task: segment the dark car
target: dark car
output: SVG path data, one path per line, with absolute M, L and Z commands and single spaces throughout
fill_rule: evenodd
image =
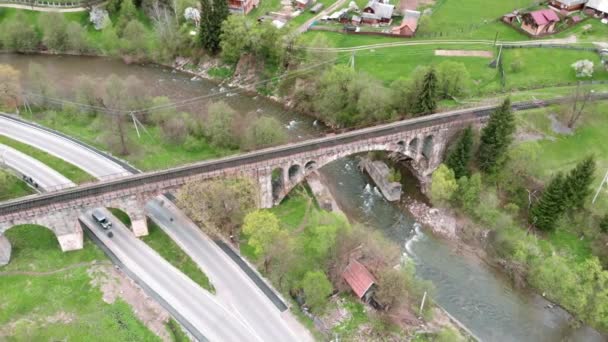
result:
M 112 222 L 110 222 L 107 218 L 101 211 L 95 210 L 92 214 L 93 219 L 105 230 L 109 230 L 112 226 Z

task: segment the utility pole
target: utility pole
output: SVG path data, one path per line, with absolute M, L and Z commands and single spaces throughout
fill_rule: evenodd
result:
M 497 31 L 495 35 L 494 44 L 492 45 L 496 46 L 497 40 L 499 34 Z
M 592 201 L 592 204 L 594 204 L 596 200 L 599 195 L 602 188 L 605 183 L 608 183 L 608 169 L 598 188 L 594 197 Z
M 353 50 L 349 63 L 353 71 L 354 69 L 355 71 L 355 53 Z

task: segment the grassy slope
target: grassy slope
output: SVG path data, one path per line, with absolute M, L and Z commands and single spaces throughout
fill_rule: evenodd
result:
M 561 171 L 567 172 L 586 156 L 592 153 L 596 158 L 598 167 L 596 171 L 596 179 L 592 185 L 594 193 L 608 167 L 608 147 L 605 143 L 608 139 L 608 123 L 605 119 L 605 113 L 608 108 L 608 103 L 602 101 L 582 119 L 573 135 L 559 135 L 552 131 L 548 113 L 560 112 L 555 108 L 536 110 L 522 113 L 519 117 L 519 125 L 529 130 L 544 134 L 549 138 L 537 141 L 531 141 L 520 144 L 517 148 L 522 148 L 529 153 L 538 157 L 532 162 L 527 164 L 529 173 L 543 182 L 547 182 L 556 172 Z M 593 255 L 592 241 L 588 239 L 581 239 L 579 232 L 589 227 L 560 227 L 555 232 L 548 234 L 546 242 L 577 262 L 581 262 Z M 588 206 L 593 213 L 600 215 L 608 213 L 608 192 L 604 192 L 593 206 L 588 199 Z
M 3 201 L 32 194 L 34 193 L 33 189 L 31 188 L 23 181 L 7 171 L 0 169 L 0 172 L 6 172 L 9 176 L 8 188 L 7 188 L 6 192 L 0 192 L 0 201 Z
M 0 287 L 2 291 L 0 298 L 0 332 L 9 334 L 9 340 L 26 341 L 56 341 L 60 340 L 81 341 L 135 341 L 159 341 L 134 315 L 129 305 L 121 301 L 110 304 L 103 303 L 101 291 L 90 284 L 90 278 L 87 273 L 87 264 L 50 275 L 12 275 L 0 274 Z M 11 229 L 5 233 L 14 247 L 11 264 L 0 268 L 0 272 L 23 271 L 37 272 L 52 271 L 80 263 L 96 261 L 107 261 L 103 253 L 87 239 L 83 250 L 62 253 L 54 234 L 49 230 L 38 226 L 26 225 Z M 66 322 L 48 319 L 63 313 L 72 320 Z
M 0 143 L 9 146 L 26 154 L 36 159 L 50 167 L 74 182 L 78 184 L 95 180 L 96 179 L 76 166 L 43 151 L 31 146 L 12 139 L 2 135 L 0 135 Z
M 162 138 L 160 130 L 156 127 L 147 127 L 147 133 L 143 132 L 141 137 L 137 137 L 136 131 L 129 125 L 128 130 L 133 147 L 133 153 L 123 157 L 137 167 L 143 170 L 156 170 L 212 158 L 224 156 L 235 152 L 235 151 L 219 149 L 208 144 L 204 144 L 201 148 L 195 151 L 187 151 L 180 145 L 167 142 Z M 104 123 L 99 119 L 89 121 L 89 119 L 76 120 L 72 117 L 58 112 L 57 115 L 52 117 L 37 114 L 33 119 L 43 125 L 55 129 L 103 150 L 110 150 L 108 143 L 103 139 Z
M 141 237 L 141 240 L 145 242 L 160 255 L 171 264 L 180 270 L 203 288 L 213 293 L 215 292 L 213 287 L 208 278 L 204 273 L 181 248 L 152 221 L 147 220 L 149 235 Z M 129 228 L 131 225 L 131 220 L 125 212 L 119 209 L 113 208 L 109 208 L 110 212 L 124 224 Z
M 215 289 L 208 278 L 203 272 L 179 246 L 152 221 L 148 220 L 148 225 L 149 235 L 140 238 L 145 242 L 171 264 L 180 270 L 203 288 L 215 294 Z

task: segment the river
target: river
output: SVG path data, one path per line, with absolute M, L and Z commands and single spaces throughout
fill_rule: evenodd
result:
M 367 224 L 370 228 L 382 230 L 390 239 L 402 246 L 404 254 L 413 259 L 419 276 L 432 281 L 436 288 L 435 300 L 484 341 L 592 341 L 604 341 L 596 331 L 588 327 L 573 329 L 568 325 L 569 315 L 559 308 L 547 309 L 548 302 L 538 295 L 514 289 L 504 277 L 476 259 L 461 255 L 447 244 L 415 228 L 415 223 L 412 217 L 384 199 L 374 188 L 369 179 L 356 168 L 356 159 L 346 158 L 325 166 L 321 171 L 330 182 L 337 200 L 341 207 L 351 218 Z M 314 120 L 287 111 L 281 105 L 254 94 L 239 93 L 237 89 L 222 89 L 217 83 L 206 80 L 194 80 L 187 74 L 175 72 L 168 68 L 154 65 L 127 65 L 118 60 L 105 58 L 85 57 L 0 54 L 0 64 L 9 64 L 21 71 L 24 84 L 28 85 L 27 72 L 29 63 L 34 62 L 43 66 L 49 72 L 49 79 L 59 96 L 63 97 L 72 92 L 75 77 L 85 75 L 101 81 L 111 73 L 124 77 L 132 74 L 143 81 L 149 93 L 154 96 L 169 96 L 174 102 L 202 95 L 205 99 L 183 109 L 190 111 L 200 110 L 210 100 L 223 100 L 240 113 L 254 111 L 278 118 L 289 131 L 292 141 L 324 134 L 324 127 L 313 124 Z M 403 187 L 407 189 L 416 185 L 408 178 Z

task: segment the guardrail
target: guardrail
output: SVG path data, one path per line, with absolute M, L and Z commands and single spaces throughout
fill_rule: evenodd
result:
M 371 139 L 408 130 L 424 128 L 445 124 L 484 120 L 498 105 L 486 106 L 445 112 L 362 129 L 327 137 L 313 139 L 302 142 L 280 146 L 215 160 L 206 161 L 165 170 L 132 175 L 120 179 L 101 182 L 37 196 L 24 199 L 17 199 L 0 203 L 0 215 L 5 215 L 42 207 L 58 202 L 74 200 L 85 197 L 95 196 L 149 184 L 237 167 L 289 156 L 299 153 L 314 151 L 321 148 L 329 148 L 366 139 Z M 513 110 L 523 110 L 544 107 L 569 101 L 574 97 L 561 97 L 553 99 L 538 101 L 528 101 L 512 103 Z M 608 100 L 608 93 L 592 95 L 591 100 Z

